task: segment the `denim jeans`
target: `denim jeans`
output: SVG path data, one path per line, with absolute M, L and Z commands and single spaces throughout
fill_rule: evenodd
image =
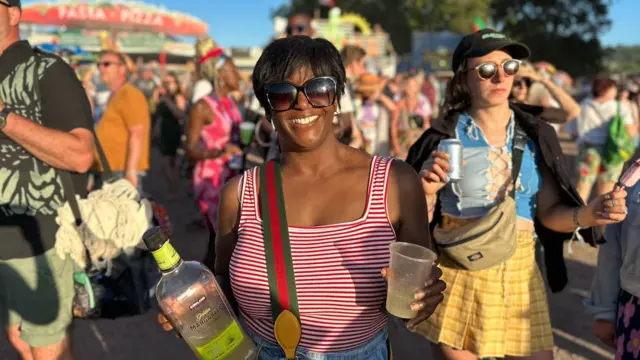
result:
M 389 360 L 389 352 L 387 330 L 387 326 L 366 343 L 356 348 L 342 352 L 328 353 L 317 353 L 308 351 L 299 347 L 296 354 L 296 360 Z M 285 354 L 279 345 L 266 341 L 255 334 L 243 323 L 243 329 L 252 339 L 256 345 L 258 352 L 257 360 L 286 360 Z

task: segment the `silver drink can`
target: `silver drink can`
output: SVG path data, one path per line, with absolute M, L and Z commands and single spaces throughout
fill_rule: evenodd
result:
M 463 145 L 461 141 L 457 139 L 445 139 L 439 142 L 438 151 L 446 153 L 449 155 L 449 161 L 451 169 L 448 175 L 448 180 L 454 182 L 458 181 L 462 179 L 463 151 Z

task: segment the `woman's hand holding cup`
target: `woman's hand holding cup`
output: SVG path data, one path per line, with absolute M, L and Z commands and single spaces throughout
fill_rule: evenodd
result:
M 434 263 L 431 268 L 430 275 L 423 288 L 418 290 L 414 295 L 415 300 L 411 305 L 411 310 L 417 312 L 416 316 L 408 321 L 407 326 L 409 329 L 413 329 L 417 325 L 430 317 L 433 313 L 439 304 L 443 301 L 444 297 L 443 293 L 446 288 L 446 284 L 441 278 L 443 274 L 442 270 Z M 384 268 L 382 271 L 382 277 L 388 282 L 389 268 Z
M 434 263 L 430 274 L 430 278 L 425 285 L 425 287 L 415 293 L 415 300 L 411 306 L 412 310 L 417 311 L 418 313 L 415 318 L 411 319 L 407 324 L 407 328 L 411 329 L 431 316 L 437 307 L 444 299 L 443 293 L 446 288 L 446 284 L 441 278 L 443 274 L 442 270 Z

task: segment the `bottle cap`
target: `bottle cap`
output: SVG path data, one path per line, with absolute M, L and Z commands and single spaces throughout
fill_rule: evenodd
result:
M 162 247 L 169 239 L 160 226 L 156 226 L 149 229 L 143 234 L 142 239 L 147 247 L 149 251 L 155 251 Z

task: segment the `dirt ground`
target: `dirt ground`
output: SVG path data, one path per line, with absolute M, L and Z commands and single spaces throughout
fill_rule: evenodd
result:
M 183 341 L 170 334 L 164 333 L 155 322 L 156 312 L 152 311 L 142 316 L 110 320 L 76 321 L 73 330 L 73 343 L 76 359 L 111 360 L 153 359 L 163 360 L 189 359 L 194 358 Z M 556 359 L 590 359 L 601 360 L 614 358 L 613 351 L 600 343 L 591 333 L 592 321 L 582 306 L 583 299 L 588 294 L 598 251 L 578 242 L 571 245 L 573 252 L 566 255 L 570 278 L 568 287 L 561 293 L 549 295 L 551 314 L 556 344 Z M 179 253 L 187 260 L 199 260 L 203 257 L 207 239 L 205 229 L 190 224 L 199 217 L 195 203 L 191 200 L 184 184 L 176 201 L 166 201 L 164 182 L 161 174 L 158 154 L 154 152 L 152 169 L 145 181 L 145 188 L 155 197 L 167 206 L 176 232 L 173 242 Z M 393 344 L 398 351 L 394 350 L 396 360 L 431 359 L 428 346 L 418 338 L 403 333 L 399 334 L 394 330 Z M 0 342 L 0 360 L 16 359 L 16 356 L 4 338 Z M 571 154 L 574 150 L 568 145 L 567 152 Z

